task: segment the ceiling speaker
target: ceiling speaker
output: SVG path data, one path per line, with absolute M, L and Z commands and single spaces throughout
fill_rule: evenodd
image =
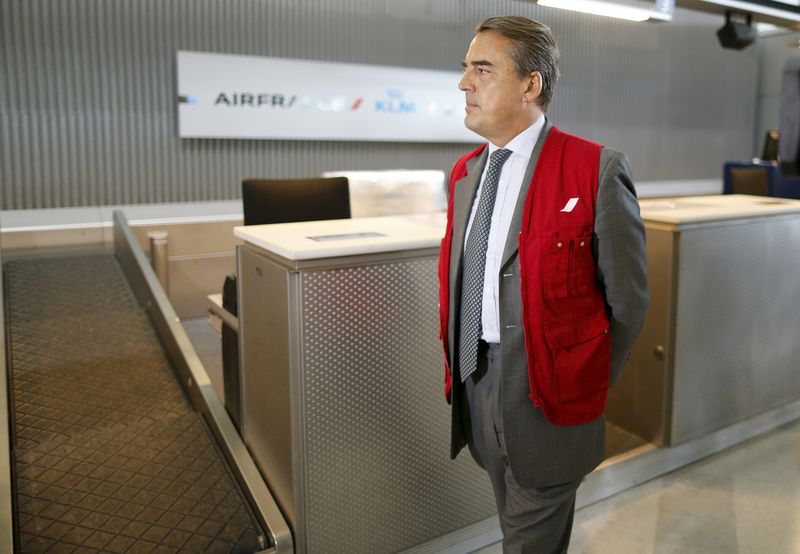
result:
M 717 31 L 717 37 L 722 47 L 732 49 L 740 50 L 748 46 L 754 42 L 755 38 L 755 34 L 751 24 L 751 14 L 743 14 L 727 11 L 725 16 L 726 20 L 724 25 Z

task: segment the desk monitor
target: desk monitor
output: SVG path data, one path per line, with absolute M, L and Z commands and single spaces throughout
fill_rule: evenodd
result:
M 350 207 L 348 179 L 344 177 L 328 178 L 267 180 L 269 179 L 245 179 L 242 184 L 242 194 L 245 225 L 250 225 L 350 218 Z

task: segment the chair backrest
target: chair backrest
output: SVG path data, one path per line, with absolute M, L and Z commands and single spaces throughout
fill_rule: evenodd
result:
M 245 179 L 242 184 L 242 193 L 245 225 L 249 225 L 350 218 L 350 206 L 348 180 L 344 176 L 331 178 L 299 179 Z
M 764 196 L 771 196 L 773 192 L 773 181 L 777 172 L 777 168 L 769 164 L 755 164 L 745 163 L 729 162 L 724 165 L 723 172 L 724 194 L 742 194 Z
M 741 194 L 765 196 L 769 196 L 768 177 L 766 168 L 760 167 L 753 167 L 751 168 L 733 168 L 731 174 L 731 186 L 732 194 Z

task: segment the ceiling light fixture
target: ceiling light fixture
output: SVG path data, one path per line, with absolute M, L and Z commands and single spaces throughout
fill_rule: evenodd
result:
M 627 20 L 637 22 L 641 22 L 653 19 L 663 21 L 671 21 L 672 18 L 671 13 L 665 13 L 654 10 L 648 10 L 637 8 L 596 0 L 538 0 L 537 4 L 541 6 L 550 7 Z

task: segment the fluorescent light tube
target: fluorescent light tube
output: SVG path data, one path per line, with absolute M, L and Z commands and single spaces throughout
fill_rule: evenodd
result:
M 595 0 L 538 0 L 538 5 L 603 16 L 638 22 L 642 22 L 651 19 L 670 20 L 672 15 L 651 10 L 647 10 L 626 6 Z

